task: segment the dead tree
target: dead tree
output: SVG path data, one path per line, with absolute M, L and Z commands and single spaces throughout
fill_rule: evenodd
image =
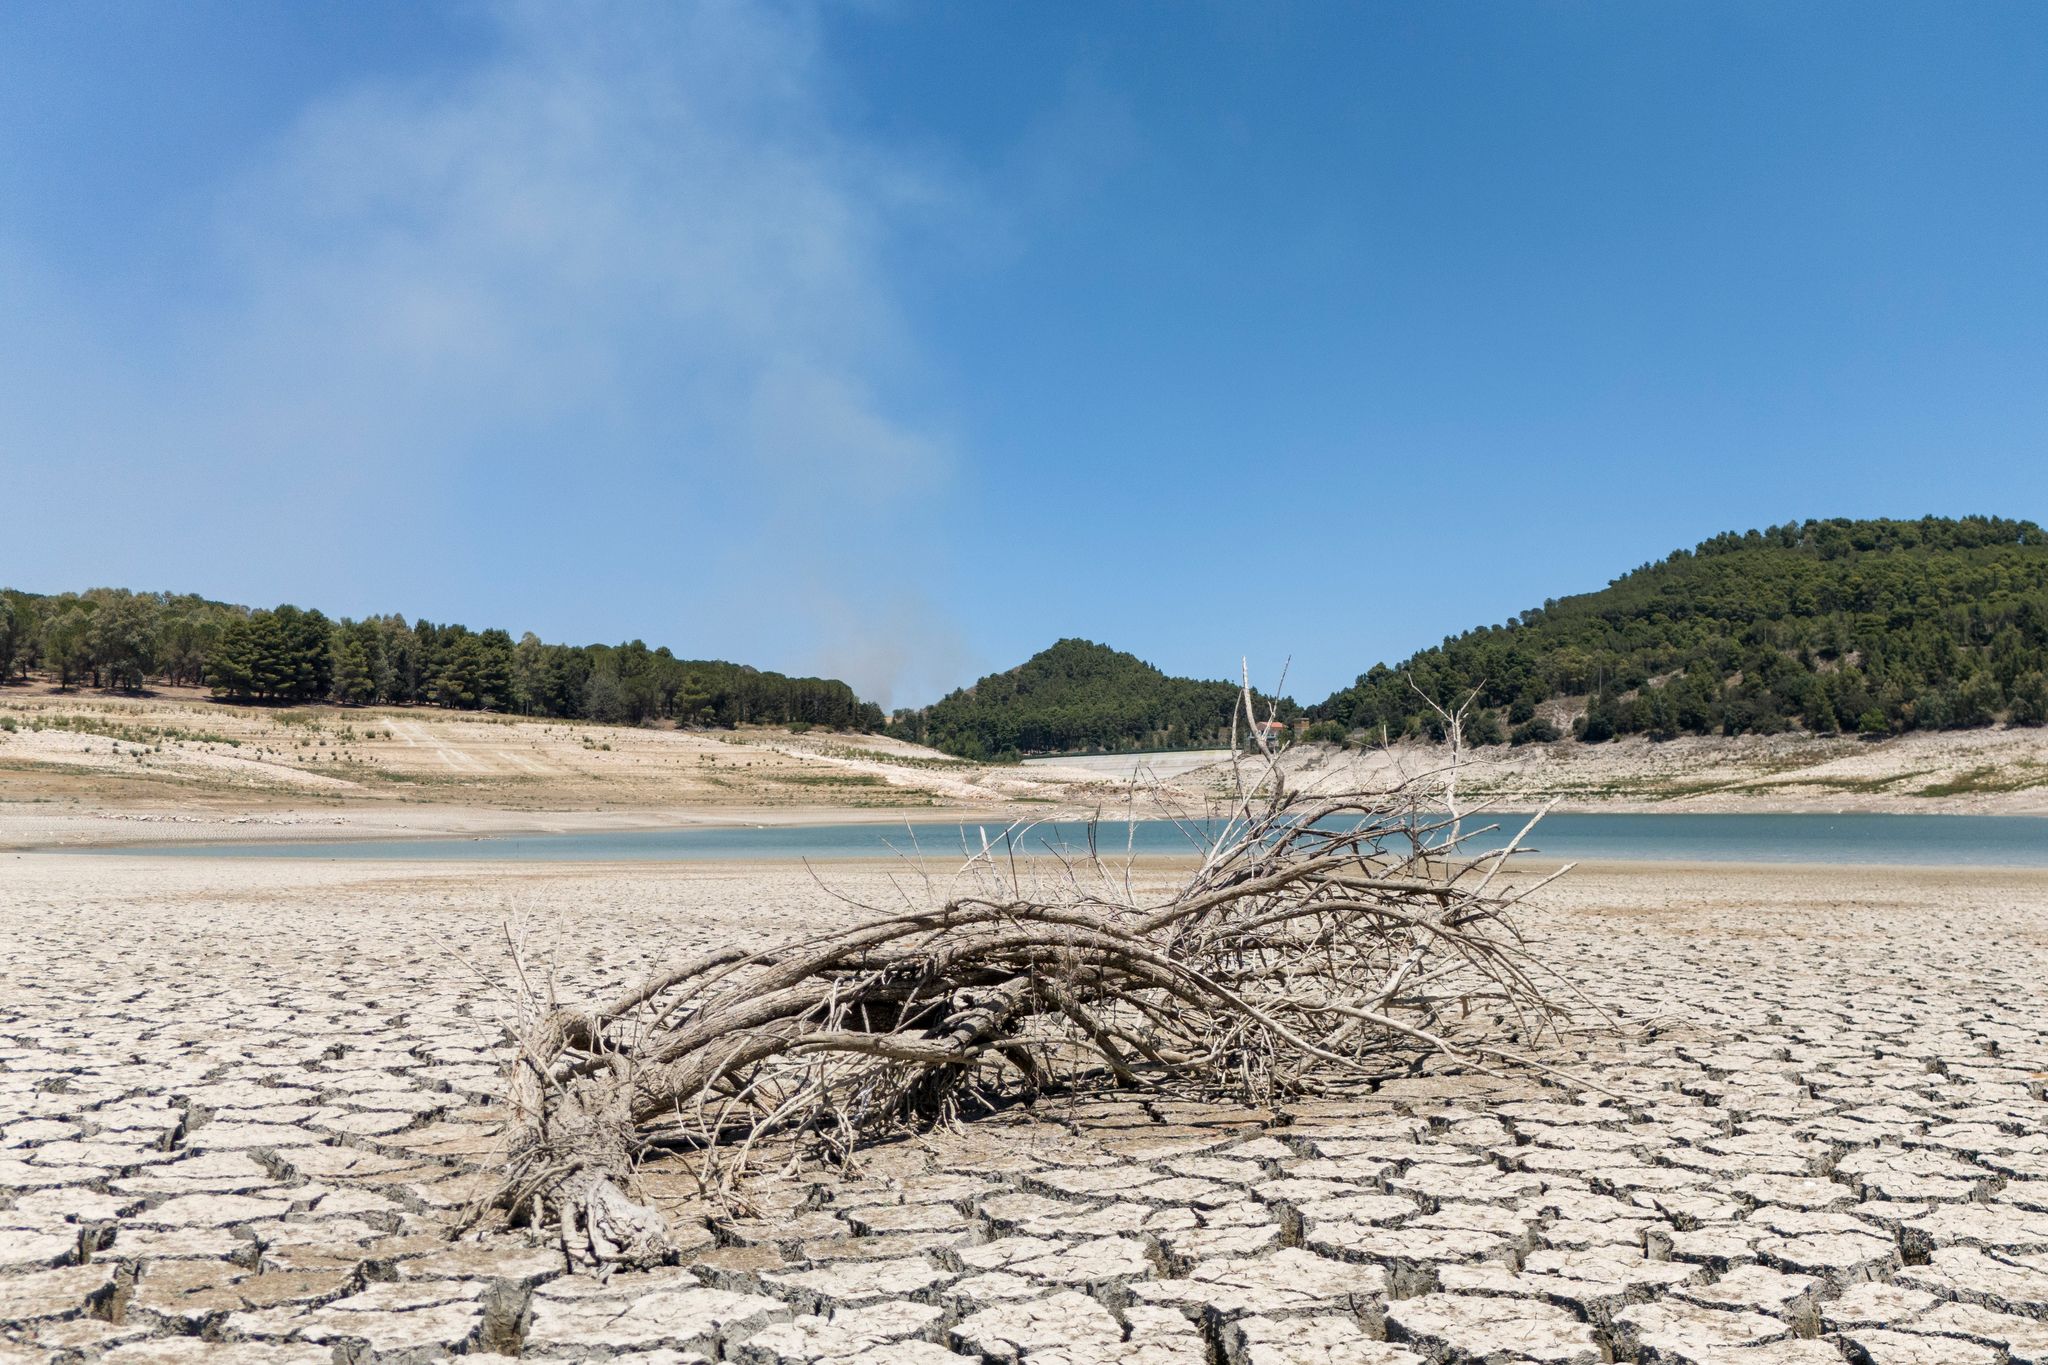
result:
M 1514 905 L 1544 881 L 1514 886 L 1508 867 L 1528 828 L 1491 853 L 1469 855 L 1452 773 L 1389 793 L 1302 797 L 1291 791 L 1246 686 L 1243 713 L 1249 735 L 1228 807 L 1187 827 L 1200 860 L 1172 893 L 1148 897 L 1137 887 L 1129 843 L 1119 859 L 1096 844 L 1070 851 L 1022 826 L 982 844 L 949 894 L 818 937 L 756 949 L 734 946 L 674 964 L 594 1007 L 535 1003 L 519 1026 L 504 1180 L 476 1210 L 552 1233 L 573 1262 L 605 1267 L 656 1262 L 672 1254 L 663 1216 L 633 1195 L 635 1162 L 653 1144 L 698 1148 L 714 1179 L 728 1178 L 756 1141 L 771 1134 L 804 1136 L 843 1156 L 865 1137 L 954 1118 L 966 1105 L 1011 1091 L 1042 1092 L 1096 1082 L 1273 1103 L 1344 1076 L 1386 1071 L 1395 1056 L 1430 1050 L 1483 1065 L 1554 1025 L 1561 1012 L 1508 916 Z

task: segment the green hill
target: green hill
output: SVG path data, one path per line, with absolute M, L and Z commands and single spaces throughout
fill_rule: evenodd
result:
M 102 588 L 47 596 L 0 588 L 0 683 L 39 672 L 61 685 L 138 691 L 154 680 L 209 689 L 224 699 L 259 702 L 424 705 L 625 723 L 665 720 L 686 724 L 792 723 L 872 730 L 882 726 L 881 710 L 835 679 L 795 678 L 718 660 L 685 660 L 635 639 L 616 646 L 548 644 L 529 632 L 516 641 L 508 631 L 385 616 L 337 620 L 289 605 L 257 610 L 193 596 Z
M 1064 639 L 1007 672 L 992 674 L 924 709 L 898 711 L 890 724 L 890 733 L 961 756 L 978 759 L 1042 753 L 1103 752 L 1200 747 L 1227 741 L 1240 693 L 1237 684 L 1171 677 L 1132 655 L 1081 639 Z
M 1585 703 L 1574 727 L 1589 742 L 1619 734 L 1772 733 L 1792 728 L 1873 733 L 2044 722 L 2048 707 L 2048 534 L 2031 522 L 1982 517 L 1926 519 L 1813 521 L 1721 535 L 1620 577 L 1601 591 L 1547 602 L 1504 624 L 1467 631 L 1390 669 L 1382 664 L 1310 710 L 1327 728 L 1416 735 L 1437 725 L 1415 688 L 1441 700 L 1480 688 L 1473 732 L 1483 742 L 1553 738 L 1540 706 L 1562 698 Z

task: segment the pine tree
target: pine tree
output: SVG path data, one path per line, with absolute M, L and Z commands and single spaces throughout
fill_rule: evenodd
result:
M 20 651 L 21 616 L 11 600 L 5 596 L 0 596 L 0 683 L 4 683 L 12 674 L 16 666 Z
M 334 700 L 346 704 L 361 704 L 374 700 L 376 688 L 367 641 L 356 631 L 336 632 L 333 648 L 332 672 Z

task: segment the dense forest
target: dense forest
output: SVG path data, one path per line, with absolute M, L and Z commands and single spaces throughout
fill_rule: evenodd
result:
M 2048 534 L 2031 522 L 1982 517 L 1930 518 L 1915 520 L 1814 520 L 1719 536 L 1626 574 L 1601 591 L 1547 602 L 1507 623 L 1468 631 L 1393 667 L 1378 666 L 1309 711 L 1322 734 L 1412 735 L 1441 729 L 1417 690 L 1442 701 L 1479 689 L 1471 737 L 1485 743 L 1558 739 L 1559 728 L 1545 712 L 1575 714 L 1574 733 L 1593 743 L 1620 735 L 1773 733 L 1793 729 L 1878 734 L 2048 721 Z
M 1134 656 L 1085 640 L 1063 639 L 1010 671 L 989 675 L 921 710 L 898 710 L 890 720 L 889 733 L 972 759 L 1006 759 L 1034 753 L 1121 751 L 1197 747 L 1227 741 L 1240 694 L 1237 684 L 1170 677 Z M 1283 702 L 1283 716 L 1292 717 L 1296 708 Z
M 1809 521 L 1719 536 L 1628 573 L 1601 591 L 1547 602 L 1507 623 L 1470 630 L 1393 667 L 1378 665 L 1306 713 L 1314 737 L 1437 735 L 1441 724 L 1420 693 L 1442 701 L 1479 691 L 1468 735 L 1478 743 L 1548 741 L 1570 732 L 1591 743 L 1622 735 L 1774 733 L 1791 729 L 1868 734 L 2048 722 L 2048 533 L 2030 521 L 1931 518 Z M 628 723 L 665 719 L 687 724 L 796 723 L 879 730 L 883 716 L 840 681 L 773 674 L 726 662 L 683 660 L 640 643 L 574 646 L 393 616 L 338 620 L 290 606 L 258 611 L 190 596 L 101 589 L 46 597 L 0 589 L 0 684 L 40 671 L 62 684 L 137 691 L 157 679 L 244 701 L 416 704 Z M 889 733 L 969 758 L 1200 747 L 1228 739 L 1236 685 L 1170 677 L 1130 654 L 1067 638 L 1017 667 L 888 720 Z M 1283 720 L 1305 714 L 1283 699 Z
M 685 660 L 636 640 L 615 646 L 546 644 L 529 632 L 515 642 L 507 631 L 384 616 L 340 621 L 289 605 L 258 611 L 193 596 L 96 589 L 84 593 L 43 596 L 0 589 L 0 684 L 41 670 L 62 685 L 138 691 L 152 681 L 208 688 L 222 698 L 255 702 L 425 705 L 626 723 L 663 719 L 688 724 L 796 723 L 874 731 L 882 726 L 882 712 L 839 680 L 788 677 L 726 662 Z

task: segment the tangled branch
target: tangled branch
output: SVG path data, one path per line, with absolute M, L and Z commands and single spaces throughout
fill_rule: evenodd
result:
M 1004 1093 L 1058 1091 L 1094 1082 L 1220 1095 L 1266 1106 L 1433 1052 L 1482 1066 L 1555 1026 L 1563 1011 L 1511 922 L 1510 912 L 1535 886 L 1511 887 L 1506 871 L 1535 820 L 1496 851 L 1471 855 L 1452 770 L 1390 793 L 1305 797 L 1292 790 L 1246 686 L 1242 715 L 1248 733 L 1229 806 L 1209 819 L 1184 822 L 1200 863 L 1173 892 L 1149 898 L 1135 887 L 1128 851 L 1120 863 L 1101 850 L 1091 823 L 1086 849 L 1065 849 L 1036 826 L 1015 827 L 968 859 L 952 894 L 834 932 L 758 950 L 724 948 L 672 965 L 595 1007 L 565 1007 L 528 990 L 513 1088 L 513 1136 L 503 1181 L 479 1209 L 551 1231 L 572 1261 L 603 1267 L 657 1262 L 672 1253 L 661 1214 L 632 1194 L 636 1160 L 653 1144 L 699 1150 L 711 1180 L 728 1181 L 763 1136 L 804 1134 L 843 1158 L 866 1136 L 946 1120 Z M 1455 746 L 1461 714 L 1446 712 Z

